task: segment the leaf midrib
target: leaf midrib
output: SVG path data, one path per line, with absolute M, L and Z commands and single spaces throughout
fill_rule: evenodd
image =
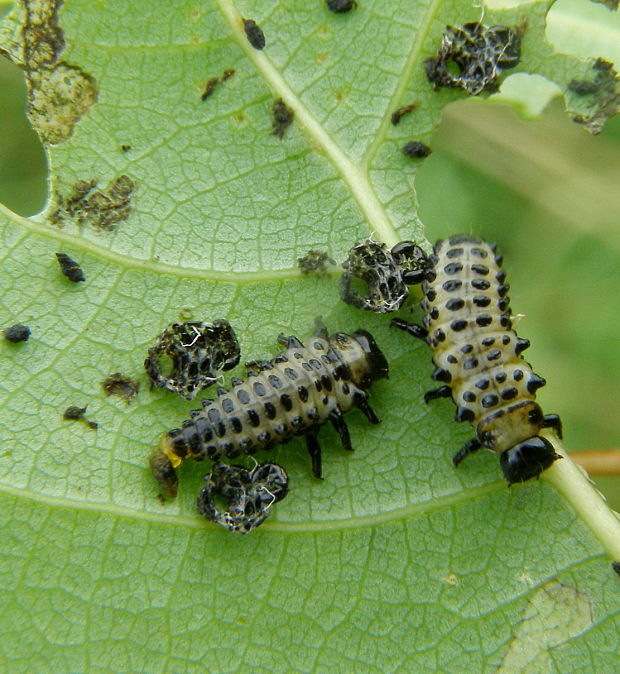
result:
M 368 528 L 420 515 L 427 514 L 463 503 L 474 501 L 505 489 L 505 482 L 501 480 L 489 484 L 440 497 L 434 497 L 430 500 L 410 504 L 404 507 L 365 516 L 297 523 L 287 522 L 266 522 L 261 528 L 264 532 L 293 533 L 314 533 L 349 530 Z M 198 530 L 216 530 L 216 526 L 205 522 L 198 515 L 191 517 L 184 515 L 158 513 L 135 509 L 108 502 L 95 502 L 52 496 L 34 492 L 28 489 L 16 488 L 6 484 L 0 484 L 0 492 L 12 496 L 64 510 L 82 511 L 102 513 L 110 516 Z

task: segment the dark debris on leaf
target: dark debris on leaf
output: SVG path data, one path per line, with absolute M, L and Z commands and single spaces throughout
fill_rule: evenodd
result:
M 272 108 L 272 130 L 271 134 L 276 136 L 282 139 L 286 131 L 291 124 L 294 118 L 294 112 L 284 102 L 282 98 L 274 100 Z
M 264 48 L 266 43 L 264 33 L 254 20 L 248 19 L 243 19 L 243 24 L 245 32 L 249 42 L 255 49 L 260 50 Z
M 107 396 L 115 395 L 121 398 L 128 403 L 136 397 L 139 389 L 139 383 L 138 381 L 120 373 L 115 373 L 108 376 L 101 384 L 104 391 Z
M 593 64 L 594 77 L 593 81 L 583 80 L 572 80 L 568 86 L 568 92 L 576 94 L 568 101 L 571 112 L 580 111 L 573 115 L 573 121 L 583 125 L 591 134 L 596 135 L 600 133 L 606 121 L 620 112 L 620 78 L 612 63 L 599 58 Z
M 341 297 L 343 301 L 356 307 L 377 313 L 387 313 L 397 311 L 408 297 L 411 276 L 427 265 L 427 258 L 423 251 L 413 242 L 400 242 L 389 251 L 384 243 L 368 240 L 354 246 L 350 251 L 347 259 L 342 265 L 345 271 L 341 279 Z M 367 286 L 365 294 L 356 288 L 356 284 L 362 282 Z
M 56 253 L 56 257 L 60 266 L 60 269 L 63 275 L 69 280 L 74 283 L 85 281 L 85 276 L 79 264 L 67 255 L 64 253 Z
M 63 419 L 68 420 L 80 420 L 84 422 L 88 427 L 94 430 L 98 428 L 98 424 L 95 422 L 88 419 L 84 416 L 87 408 L 86 407 L 82 408 L 75 406 L 70 406 L 64 411 L 63 415 Z
M 425 144 L 421 142 L 417 141 L 409 141 L 402 149 L 403 153 L 407 156 L 414 158 L 424 158 L 429 156 L 432 152 L 431 148 Z
M 327 275 L 328 265 L 336 265 L 336 262 L 331 258 L 327 252 L 313 249 L 311 249 L 305 256 L 298 258 L 298 264 L 299 268 L 303 274 L 315 274 L 320 277 Z
M 219 370 L 230 370 L 238 364 L 240 357 L 240 347 L 233 329 L 226 320 L 215 320 L 212 324 L 203 322 L 190 322 L 170 324 L 157 338 L 154 346 L 150 348 L 144 363 L 146 372 L 155 386 L 174 392 L 188 400 L 192 400 L 198 392 L 214 384 L 217 380 Z M 168 359 L 172 365 L 164 373 L 162 365 L 162 359 Z
M 352 9 L 357 7 L 357 3 L 356 0 L 326 0 L 326 4 L 329 10 L 334 13 L 347 13 Z
M 25 325 L 21 324 L 16 324 L 3 330 L 4 339 L 12 343 L 18 343 L 27 341 L 31 335 L 31 331 L 29 327 Z
M 413 103 L 402 106 L 391 114 L 391 123 L 395 126 L 399 124 L 402 117 L 418 108 L 420 104 Z
M 250 471 L 239 465 L 216 464 L 205 478 L 205 485 L 199 494 L 197 504 L 199 513 L 209 520 L 235 533 L 246 534 L 258 527 L 269 516 L 273 504 L 283 499 L 288 492 L 288 475 L 282 467 L 273 463 L 262 463 Z M 222 508 L 217 502 L 218 495 L 226 501 L 226 509 Z
M 478 95 L 484 91 L 493 91 L 497 89 L 497 82 L 502 70 L 514 67 L 519 63 L 522 37 L 526 27 L 525 23 L 515 27 L 501 26 L 488 27 L 478 22 L 472 22 L 459 26 L 447 26 L 438 53 L 425 61 L 426 72 L 428 79 L 436 89 L 443 87 L 463 89 L 472 95 Z

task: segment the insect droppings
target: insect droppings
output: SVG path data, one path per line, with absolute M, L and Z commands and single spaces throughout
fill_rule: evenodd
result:
M 273 117 L 272 122 L 272 130 L 271 135 L 274 135 L 282 139 L 286 131 L 291 124 L 294 118 L 294 111 L 285 104 L 282 98 L 279 98 L 273 101 L 272 112 Z
M 28 326 L 21 324 L 16 324 L 3 330 L 4 339 L 12 343 L 16 343 L 28 341 L 31 334 L 31 330 Z
M 425 402 L 451 396 L 457 407 L 455 421 L 468 421 L 476 428 L 476 436 L 467 442 L 453 457 L 455 467 L 468 455 L 484 447 L 500 455 L 500 465 L 509 484 L 525 481 L 537 476 L 560 458 L 549 440 L 539 434 L 542 429 L 551 428 L 561 439 L 562 429 L 560 418 L 554 414 L 544 415 L 535 400 L 537 390 L 545 384 L 545 380 L 534 373 L 521 354 L 529 345 L 529 341 L 518 337 L 512 329 L 506 275 L 501 268 L 502 258 L 495 245 L 463 234 L 436 242 L 433 254 L 429 257 L 422 288 L 424 295 L 421 305 L 425 315 L 422 327 L 400 319 L 392 319 L 393 325 L 426 342 L 433 350 L 433 361 L 436 367 L 431 377 L 442 384 L 424 395 Z
M 232 378 L 232 389 L 218 388 L 216 398 L 201 401 L 204 409 L 193 411 L 181 427 L 165 433 L 150 459 L 152 473 L 162 489 L 170 496 L 176 495 L 177 481 L 174 469 L 190 456 L 197 461 L 208 459 L 217 463 L 223 458 L 233 459 L 241 455 L 250 455 L 288 441 L 295 436 L 304 434 L 315 478 L 322 475 L 321 450 L 317 437 L 319 427 L 329 420 L 337 432 L 345 449 L 352 450 L 348 428 L 343 415 L 355 407 L 361 410 L 372 424 L 380 423 L 369 404 L 367 391 L 373 382 L 388 375 L 387 361 L 369 333 L 361 329 L 353 334 L 337 333 L 330 336 L 323 325 L 304 344 L 295 336 L 280 336 L 277 341 L 287 348 L 271 360 L 257 360 L 246 364 L 247 375 L 246 379 Z
M 264 34 L 261 28 L 257 25 L 255 21 L 250 19 L 243 19 L 243 24 L 246 35 L 250 43 L 255 49 L 260 50 L 264 48 L 266 43 Z
M 56 255 L 62 274 L 73 283 L 84 282 L 85 278 L 84 274 L 79 264 L 67 255 L 64 253 L 56 253 Z
M 344 13 L 348 12 L 352 9 L 357 7 L 357 3 L 356 0 L 326 0 L 326 3 L 329 10 L 334 13 Z
M 84 416 L 87 408 L 86 407 L 82 408 L 75 406 L 70 406 L 64 411 L 63 415 L 63 419 L 68 420 L 81 420 L 92 429 L 97 429 L 98 425 L 97 423 L 88 419 Z
M 335 266 L 336 262 L 331 258 L 327 252 L 311 249 L 305 256 L 298 258 L 298 266 L 301 272 L 305 275 L 313 273 L 320 277 L 325 276 L 328 270 L 328 264 Z
M 133 379 L 120 373 L 115 373 L 108 376 L 101 384 L 106 396 L 114 395 L 120 397 L 128 403 L 136 397 L 139 389 L 139 382 L 135 379 Z
M 391 114 L 391 123 L 395 126 L 399 124 L 402 117 L 418 108 L 420 104 L 414 103 L 400 107 Z
M 428 157 L 432 152 L 431 148 L 425 144 L 421 142 L 417 141 L 411 141 L 403 146 L 402 150 L 405 155 L 414 158 L 421 158 Z

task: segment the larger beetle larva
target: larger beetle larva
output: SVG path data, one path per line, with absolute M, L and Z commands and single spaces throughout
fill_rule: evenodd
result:
M 426 393 L 425 401 L 451 396 L 457 406 L 455 420 L 471 422 L 477 433 L 453 458 L 456 466 L 469 454 L 484 446 L 500 455 L 500 463 L 508 483 L 521 482 L 537 476 L 559 458 L 549 441 L 538 433 L 544 428 L 552 428 L 561 438 L 561 423 L 557 414 L 544 415 L 535 400 L 536 390 L 545 384 L 545 380 L 534 373 L 521 354 L 529 345 L 529 341 L 518 337 L 512 328 L 504 272 L 501 268 L 502 258 L 497 252 L 495 245 L 462 234 L 436 243 L 424 276 L 422 287 L 425 296 L 421 303 L 424 313 L 424 327 L 394 318 L 392 324 L 425 341 L 433 350 L 433 362 L 437 366 L 431 377 L 443 385 Z

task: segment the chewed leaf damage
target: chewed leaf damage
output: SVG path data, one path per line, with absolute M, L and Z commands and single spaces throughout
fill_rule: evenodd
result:
M 15 40 L 4 51 L 9 58 L 25 71 L 28 94 L 27 113 L 34 129 L 46 145 L 58 144 L 68 139 L 81 118 L 97 100 L 97 85 L 94 78 L 76 65 L 59 59 L 65 48 L 65 39 L 58 21 L 58 12 L 62 0 L 25 0 L 15 11 L 21 29 Z

